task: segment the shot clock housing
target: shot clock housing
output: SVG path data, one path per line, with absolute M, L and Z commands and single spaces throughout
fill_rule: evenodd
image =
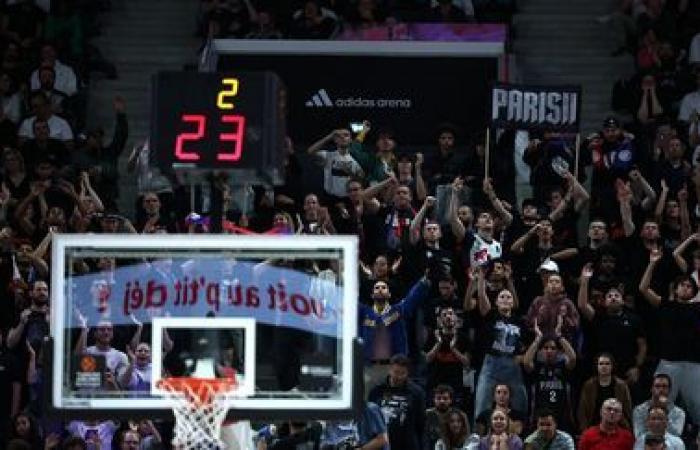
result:
M 284 147 L 286 132 L 286 91 L 279 77 L 271 72 L 247 72 L 225 73 L 199 72 L 161 72 L 153 76 L 151 130 L 150 141 L 157 165 L 166 173 L 177 171 L 195 172 L 218 171 L 233 171 L 239 179 L 262 180 L 272 184 L 282 183 Z

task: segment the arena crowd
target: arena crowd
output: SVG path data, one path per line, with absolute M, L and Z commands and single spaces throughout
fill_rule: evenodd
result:
M 455 120 L 436 129 L 434 143 L 420 152 L 402 149 L 400 128 L 366 122 L 359 135 L 344 125 L 308 137 L 309 146 L 286 142 L 285 184 L 268 191 L 259 186 L 241 198 L 226 174 L 214 174 L 196 191 L 152 166 L 147 141 L 124 152 L 128 136 L 128 106 L 121 97 L 114 98 L 114 135 L 85 126 L 91 76 L 118 77 L 118 70 L 90 42 L 100 32 L 99 17 L 109 13 L 109 1 L 54 0 L 48 12 L 29 0 L 2 1 L 0 32 L 0 178 L 0 284 L 3 288 L 0 306 L 0 449 L 170 449 L 171 422 L 78 420 L 59 424 L 46 416 L 42 343 L 49 334 L 50 245 L 54 233 L 233 233 L 243 229 L 261 233 L 273 229 L 292 234 L 356 234 L 360 239 L 359 335 L 362 339 L 367 402 L 358 421 L 350 423 L 291 422 L 280 424 L 274 437 L 258 439 L 257 448 L 285 449 L 320 448 L 538 450 L 696 448 L 700 413 L 700 230 L 700 55 L 700 8 L 696 2 L 651 0 L 626 2 L 603 22 L 620 26 L 621 45 L 614 52 L 633 55 L 639 73 L 615 84 L 612 102 L 620 117 L 610 117 L 582 141 L 579 161 L 575 161 L 574 137 L 551 129 L 530 132 L 523 160 L 530 170 L 531 195 L 515 184 L 514 149 L 520 130 L 499 130 L 486 176 L 483 136 L 465 136 Z M 378 1 L 310 1 L 263 5 L 249 0 L 202 0 L 195 31 L 204 38 L 331 39 L 345 27 L 363 28 L 405 21 L 442 22 L 509 22 L 515 5 L 497 0 Z M 115 347 L 110 324 L 84 324 L 83 351 L 106 355 L 113 386 L 137 390 L 147 382 L 151 348 L 137 337 Z M 118 160 L 124 155 L 137 180 L 138 198 L 120 200 Z M 310 192 L 298 180 L 321 176 L 320 188 Z M 133 217 L 117 209 L 124 201 L 135 206 Z M 110 270 L 111 260 L 95 261 L 98 270 Z M 222 218 L 204 225 L 200 217 Z M 307 158 L 318 166 L 308 171 Z

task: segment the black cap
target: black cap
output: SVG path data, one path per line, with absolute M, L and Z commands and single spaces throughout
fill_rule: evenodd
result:
M 618 128 L 621 126 L 620 125 L 619 121 L 615 118 L 611 116 L 605 119 L 603 123 L 603 127 L 606 128 Z

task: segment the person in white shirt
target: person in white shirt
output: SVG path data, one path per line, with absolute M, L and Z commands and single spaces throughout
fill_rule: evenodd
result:
M 685 412 L 679 407 L 668 401 L 672 383 L 671 377 L 663 373 L 659 373 L 654 376 L 651 389 L 651 399 L 644 402 L 634 408 L 633 413 L 633 425 L 635 438 L 640 439 L 647 431 L 647 421 L 649 412 L 651 407 L 657 405 L 664 406 L 667 411 L 668 424 L 667 431 L 672 434 L 677 436 L 681 436 L 685 423 Z
M 678 116 L 678 120 L 686 123 L 691 121 L 692 117 L 700 111 L 700 72 L 696 76 L 696 82 L 698 89 L 685 95 L 682 99 Z
M 349 129 L 342 128 L 333 131 L 309 147 L 307 151 L 310 155 L 315 155 L 324 169 L 324 190 L 329 195 L 338 198 L 347 198 L 347 184 L 350 179 L 354 177 L 362 177 L 363 173 L 359 164 L 349 153 L 349 149 L 352 143 L 352 135 Z M 336 144 L 336 150 L 320 150 L 323 146 L 332 141 Z
M 648 410 L 648 414 L 646 422 L 647 428 L 647 432 L 636 439 L 634 446 L 634 450 L 644 450 L 647 436 L 654 436 L 663 437 L 666 450 L 685 450 L 685 445 L 681 438 L 672 434 L 667 431 L 668 423 L 668 418 L 666 409 L 661 406 L 651 406 Z
M 118 350 L 111 345 L 113 338 L 113 326 L 111 322 L 104 320 L 100 321 L 96 326 L 95 339 L 95 345 L 87 347 L 87 340 L 88 332 L 87 319 L 80 314 L 79 319 L 81 327 L 81 333 L 75 348 L 75 354 L 80 355 L 88 354 L 104 356 L 107 370 L 106 377 L 106 389 L 119 389 L 118 381 L 129 366 L 129 361 L 126 354 Z
M 71 435 L 82 438 L 86 443 L 87 450 L 111 449 L 113 437 L 119 426 L 118 422 L 108 421 L 71 421 L 66 428 Z
M 23 145 L 27 140 L 35 138 L 33 124 L 38 119 L 45 120 L 49 126 L 49 137 L 55 139 L 62 141 L 70 150 L 73 146 L 73 142 L 74 136 L 71 128 L 67 121 L 53 113 L 52 106 L 45 94 L 40 91 L 32 93 L 30 102 L 34 115 L 27 118 L 22 121 L 18 132 L 18 145 Z
M 40 60 L 40 68 L 45 66 L 53 68 L 56 75 L 54 88 L 64 93 L 68 96 L 72 96 L 77 93 L 77 78 L 73 69 L 69 66 L 62 63 L 57 57 L 55 48 L 50 44 L 44 44 L 41 49 Z M 39 69 L 35 69 L 31 75 L 30 80 L 31 90 L 38 90 L 41 86 L 39 75 Z

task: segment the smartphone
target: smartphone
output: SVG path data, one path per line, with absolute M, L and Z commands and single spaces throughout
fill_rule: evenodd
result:
M 552 159 L 551 166 L 552 168 L 559 176 L 563 177 L 569 169 L 569 165 L 567 161 L 562 158 L 558 156 Z
M 354 133 L 359 133 L 363 131 L 364 131 L 364 124 L 361 122 L 351 122 L 350 125 L 351 131 Z

